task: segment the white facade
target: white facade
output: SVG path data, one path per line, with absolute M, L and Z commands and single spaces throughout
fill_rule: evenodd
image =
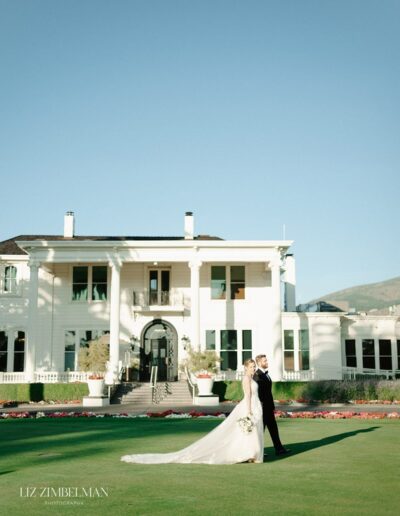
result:
M 189 339 L 192 347 L 213 348 L 223 357 L 222 371 L 240 370 L 243 359 L 261 353 L 268 354 L 272 379 L 342 378 L 348 362 L 355 363 L 346 353 L 347 340 L 356 340 L 356 369 L 363 370 L 363 339 L 374 339 L 375 369 L 380 370 L 380 346 L 386 353 L 388 344 L 381 345 L 379 339 L 389 339 L 392 353 L 391 370 L 399 369 L 398 354 L 400 326 L 396 317 L 359 318 L 338 313 L 295 313 L 295 272 L 293 255 L 286 255 L 292 241 L 226 241 L 209 237 L 193 237 L 193 219 L 191 213 L 185 215 L 184 236 L 154 239 L 79 237 L 73 235 L 74 221 L 69 211 L 65 219 L 64 237 L 20 237 L 0 244 L 0 249 L 12 251 L 0 256 L 0 381 L 37 380 L 39 373 L 76 371 L 79 347 L 104 333 L 110 333 L 110 356 L 109 379 L 116 382 L 121 368 L 134 352 L 140 361 L 142 380 L 146 380 L 149 364 L 157 363 L 166 379 L 173 380 L 179 376 L 179 363 L 185 356 L 185 348 Z M 285 300 L 281 299 L 281 281 L 286 283 Z

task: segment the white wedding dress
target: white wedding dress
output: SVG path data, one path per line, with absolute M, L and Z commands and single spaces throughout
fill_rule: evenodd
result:
M 263 462 L 264 442 L 264 433 L 262 413 L 262 407 L 258 395 L 258 384 L 251 379 L 251 404 L 252 418 L 255 425 L 251 433 L 245 433 L 239 426 L 238 419 L 248 415 L 248 401 L 245 397 L 222 423 L 202 438 L 185 448 L 176 452 L 168 453 L 124 455 L 120 460 L 131 463 L 150 464 L 177 463 L 214 464 L 232 464 L 246 462 L 250 460 L 257 462 Z

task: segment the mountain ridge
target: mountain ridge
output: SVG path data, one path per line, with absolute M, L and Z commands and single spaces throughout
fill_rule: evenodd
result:
M 334 305 L 335 301 L 341 304 L 348 303 L 348 308 L 360 311 L 380 310 L 395 305 L 400 305 L 400 276 L 380 282 L 359 285 L 340 290 L 311 300 L 308 304 L 311 304 L 323 301 Z

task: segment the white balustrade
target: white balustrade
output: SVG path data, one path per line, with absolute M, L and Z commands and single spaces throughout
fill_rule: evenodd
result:
M 86 382 L 91 373 L 78 371 L 62 372 L 50 371 L 52 372 L 34 372 L 34 383 L 61 383 L 82 382 Z M 28 376 L 23 372 L 0 372 L 0 384 L 28 383 Z
M 184 306 L 185 300 L 183 292 L 172 289 L 170 291 L 166 291 L 152 292 L 146 289 L 142 291 L 133 291 L 133 306 L 145 307 L 154 306 Z
M 284 371 L 283 376 L 283 381 L 309 381 L 315 379 L 314 369 L 309 369 L 311 370 L 293 371 Z

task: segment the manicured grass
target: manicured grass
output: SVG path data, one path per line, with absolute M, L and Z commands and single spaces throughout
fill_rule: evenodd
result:
M 282 441 L 292 450 L 291 455 L 278 459 L 274 458 L 269 438 L 266 433 L 266 451 L 271 457 L 263 464 L 243 464 L 228 466 L 186 465 L 136 465 L 119 462 L 120 456 L 129 453 L 174 451 L 189 444 L 220 423 L 216 420 L 196 420 L 83 418 L 45 419 L 0 420 L 0 485 L 2 513 L 16 515 L 76 514 L 145 515 L 251 515 L 260 513 L 278 515 L 323 515 L 327 514 L 384 515 L 399 514 L 400 421 L 387 420 L 279 420 Z M 107 489 L 108 497 L 96 498 L 40 498 L 41 487 L 90 487 Z M 20 497 L 20 487 L 24 495 L 28 486 L 36 488 L 36 497 Z M 75 505 L 59 505 L 62 500 Z

